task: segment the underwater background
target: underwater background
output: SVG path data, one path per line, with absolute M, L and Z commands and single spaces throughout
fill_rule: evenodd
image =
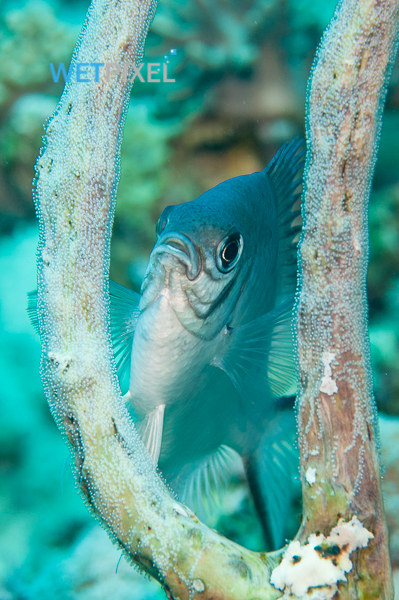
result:
M 21 2 L 1 0 L 0 19 L 0 600 L 97 600 L 150 600 L 165 597 L 159 586 L 133 570 L 90 515 L 76 489 L 71 470 L 69 452 L 50 415 L 39 379 L 40 344 L 26 313 L 27 293 L 35 288 L 37 231 L 31 192 L 34 164 L 40 147 L 44 122 L 54 110 L 63 88 L 63 75 L 56 82 L 50 67 L 65 63 L 66 71 L 88 4 L 79 0 Z M 138 290 L 155 236 L 155 222 L 165 205 L 188 201 L 227 178 L 262 169 L 282 143 L 303 132 L 307 80 L 317 44 L 336 6 L 333 0 L 317 4 L 308 0 L 196 1 L 162 0 L 146 44 L 145 62 L 166 63 L 169 82 L 136 82 L 125 126 L 111 260 L 111 278 Z M 395 65 L 390 82 L 370 206 L 370 263 L 368 282 L 371 345 L 376 399 L 381 413 L 381 447 L 386 508 L 391 537 L 391 553 L 394 569 L 399 566 L 399 109 L 399 63 Z M 228 536 L 256 550 L 262 547 L 260 532 L 238 473 L 223 498 L 223 507 L 213 512 L 212 524 Z

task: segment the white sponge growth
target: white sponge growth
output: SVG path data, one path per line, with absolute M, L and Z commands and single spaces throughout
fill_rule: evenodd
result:
M 332 378 L 332 372 L 331 363 L 335 358 L 336 354 L 329 352 L 323 352 L 322 357 L 322 362 L 324 366 L 324 372 L 320 387 L 320 391 L 328 395 L 332 395 L 338 392 L 338 388 L 336 382 Z
M 346 581 L 346 575 L 352 568 L 352 563 L 349 557 L 354 550 L 368 546 L 368 540 L 374 537 L 362 524 L 355 515 L 350 521 L 346 522 L 341 518 L 328 537 L 321 534 L 310 534 L 308 542 L 303 545 L 298 541 L 292 541 L 288 546 L 281 562 L 273 571 L 271 577 L 271 583 L 277 588 L 284 591 L 283 599 L 309 598 L 323 600 L 328 600 L 333 598 L 337 591 L 337 585 L 339 581 Z

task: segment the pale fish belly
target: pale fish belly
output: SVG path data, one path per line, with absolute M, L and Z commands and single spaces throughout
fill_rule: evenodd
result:
M 129 391 L 134 409 L 138 417 L 146 415 L 162 404 L 168 405 L 175 402 L 186 396 L 204 362 L 203 342 L 184 329 L 177 317 L 170 304 L 166 293 L 160 295 L 158 299 L 141 314 L 137 323 L 132 350 Z

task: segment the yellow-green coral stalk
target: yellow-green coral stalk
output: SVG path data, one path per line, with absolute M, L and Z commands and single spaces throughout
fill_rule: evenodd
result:
M 366 284 L 368 241 L 367 207 L 386 90 L 386 83 L 397 48 L 399 1 L 395 0 L 347 0 L 342 2 L 322 41 L 310 82 L 307 119 L 308 152 L 303 212 L 304 230 L 300 246 L 301 284 L 297 313 L 297 339 L 300 381 L 299 406 L 299 436 L 304 507 L 303 529 L 300 538 L 305 540 L 309 533 L 316 531 L 327 533 L 340 517 L 350 518 L 355 514 L 374 536 L 366 550 L 359 551 L 355 568 L 348 577 L 348 584 L 340 586 L 340 598 L 392 598 L 386 528 L 381 497 L 379 467 L 375 445 L 377 430 L 368 342 Z
M 140 440 L 123 404 L 112 358 L 108 328 L 108 284 L 109 250 L 115 190 L 119 171 L 118 160 L 122 127 L 131 84 L 123 75 L 141 62 L 143 44 L 156 4 L 149 0 L 94 0 L 74 57 L 75 63 L 117 63 L 121 68 L 121 74 L 108 78 L 106 68 L 99 70 L 99 81 L 81 82 L 71 79 L 47 128 L 45 146 L 37 165 L 36 202 L 41 232 L 38 265 L 38 310 L 42 343 L 42 375 L 48 400 L 60 429 L 65 432 L 73 448 L 79 484 L 90 506 L 129 558 L 159 580 L 172 598 L 209 600 L 218 598 L 270 600 L 280 594 L 268 583 L 272 561 L 238 546 L 202 525 L 192 513 L 177 503 L 166 490 Z

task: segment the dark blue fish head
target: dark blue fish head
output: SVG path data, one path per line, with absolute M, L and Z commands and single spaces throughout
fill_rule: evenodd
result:
M 263 171 L 233 178 L 218 185 L 191 202 L 167 207 L 158 219 L 157 230 L 158 240 L 153 249 L 142 290 L 143 294 L 142 308 L 153 302 L 161 293 L 165 294 L 184 328 L 201 337 L 210 339 L 225 327 L 251 319 L 270 309 L 274 300 L 276 288 L 276 271 L 278 248 L 278 215 L 276 198 L 267 172 Z

